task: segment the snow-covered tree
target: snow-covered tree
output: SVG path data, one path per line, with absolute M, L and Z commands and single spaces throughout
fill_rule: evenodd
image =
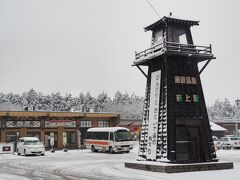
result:
M 55 93 L 52 93 L 51 96 L 51 107 L 52 111 L 63 111 L 62 104 L 62 102 L 63 98 L 59 92 Z
M 114 99 L 113 97 L 113 102 L 114 104 L 118 104 L 122 103 L 122 93 L 119 91 L 118 90 L 115 94 Z
M 94 97 L 93 98 L 89 92 L 87 92 L 86 95 L 85 100 L 85 104 L 84 109 L 85 107 L 85 112 L 88 112 L 96 106 L 94 105 L 96 101 Z
M 101 93 L 97 96 L 97 97 L 95 105 L 95 111 L 100 112 L 107 112 L 111 104 L 111 99 L 112 98 L 108 97 L 107 93 L 103 92 Z
M 67 93 L 63 99 L 62 102 L 64 105 L 64 111 L 70 111 L 73 106 L 73 99 L 71 94 L 69 93 Z
M 0 103 L 4 103 L 9 101 L 8 100 L 5 94 L 4 93 L 0 93 Z
M 27 104 L 25 105 L 29 106 L 33 106 L 36 107 L 36 105 L 38 102 L 37 103 L 38 99 L 38 94 L 37 93 L 34 89 L 30 89 L 26 94 L 26 95 L 25 99 Z
M 86 100 L 85 95 L 81 92 L 77 98 L 76 103 L 75 101 L 76 110 L 83 112 L 84 111 L 85 103 L 86 105 Z

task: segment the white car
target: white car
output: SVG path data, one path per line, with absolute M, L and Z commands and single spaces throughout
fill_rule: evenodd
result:
M 20 138 L 17 144 L 17 154 L 20 155 L 39 155 L 44 156 L 45 154 L 45 149 L 44 144 L 40 142 L 38 138 L 34 137 L 23 137 L 21 138 Z
M 236 149 L 240 148 L 240 141 L 238 137 L 222 137 L 221 140 L 221 145 L 222 149 Z

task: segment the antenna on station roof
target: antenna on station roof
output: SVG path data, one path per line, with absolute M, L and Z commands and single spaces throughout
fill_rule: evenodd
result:
M 154 11 L 157 15 L 160 19 L 161 17 L 160 16 L 152 5 L 149 0 L 146 0 Z

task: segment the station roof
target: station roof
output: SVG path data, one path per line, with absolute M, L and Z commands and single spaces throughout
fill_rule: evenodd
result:
M 199 23 L 200 21 L 189 20 L 185 20 L 180 18 L 176 18 L 172 16 L 170 17 L 164 16 L 164 17 L 152 24 L 144 28 L 145 31 L 154 30 L 156 27 L 161 26 L 165 26 L 165 24 L 180 24 L 188 26 L 199 25 Z
M 212 131 L 226 131 L 228 130 L 212 122 L 210 122 L 210 126 Z
M 121 113 L 109 113 L 91 112 L 55 112 L 37 111 L 0 111 L 0 118 L 1 116 L 16 117 L 98 117 L 109 118 L 120 117 Z

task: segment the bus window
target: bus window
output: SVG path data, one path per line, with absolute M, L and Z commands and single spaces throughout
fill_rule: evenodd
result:
M 104 140 L 108 140 L 108 138 L 109 132 L 87 132 L 86 137 L 86 139 L 91 139 Z
M 102 140 L 108 140 L 109 132 L 96 132 L 97 139 Z
M 113 132 L 110 132 L 110 140 L 113 141 L 114 141 Z

